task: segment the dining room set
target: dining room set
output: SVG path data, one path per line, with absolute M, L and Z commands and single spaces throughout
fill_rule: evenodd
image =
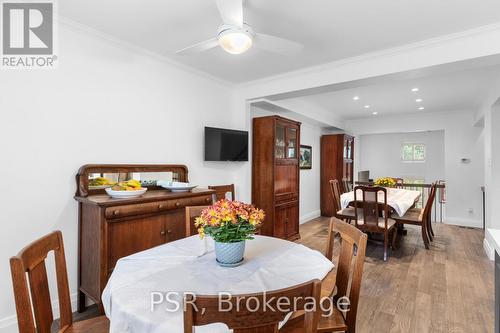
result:
M 115 177 L 156 173 L 176 178 L 180 183 L 188 184 L 188 168 L 180 165 L 85 165 L 78 171 L 76 199 L 79 204 L 80 219 L 78 311 L 85 312 L 89 299 L 98 305 L 102 315 L 84 321 L 73 321 L 62 232 L 55 231 L 33 242 L 10 259 L 20 332 L 50 332 L 53 325 L 59 325 L 59 332 L 191 332 L 196 325 L 196 332 L 227 332 L 228 327 L 238 332 L 304 332 L 354 331 L 367 237 L 361 231 L 335 218 L 330 222 L 327 252 L 323 254 L 304 246 L 281 238 L 265 236 L 262 226 L 266 212 L 252 205 L 236 201 L 234 184 L 213 186 L 206 189 L 182 189 L 185 185 L 165 190 L 164 186 L 150 185 L 141 195 L 138 188 L 125 190 L 129 195 L 114 197 L 109 190 L 120 191 L 116 186 L 96 184 Z M 54 251 L 60 318 L 55 321 L 51 305 L 46 266 L 47 255 Z M 220 311 L 220 292 L 230 295 L 231 310 Z M 339 255 L 334 258 L 334 244 L 336 234 L 342 239 Z M 349 311 L 342 313 L 338 305 L 340 299 Z M 185 304 L 184 308 L 171 310 L 171 304 Z M 330 308 L 319 306 L 329 299 Z M 294 307 L 283 307 L 283 300 Z M 127 186 L 127 180 L 119 186 Z

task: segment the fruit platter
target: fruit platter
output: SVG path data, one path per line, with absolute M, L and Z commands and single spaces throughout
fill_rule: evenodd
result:
M 119 182 L 110 187 L 105 188 L 106 193 L 113 198 L 132 198 L 142 196 L 147 190 L 147 188 L 143 188 L 140 181 L 134 180 L 129 180 L 127 181 Z

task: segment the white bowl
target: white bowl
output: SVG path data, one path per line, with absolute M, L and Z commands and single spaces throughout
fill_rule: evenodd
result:
M 113 190 L 110 188 L 106 188 L 105 190 L 107 194 L 111 196 L 113 198 L 132 198 L 142 196 L 147 190 L 147 188 L 143 188 L 139 190 L 127 191 L 117 191 Z
M 197 187 L 197 185 L 181 186 L 176 186 L 162 185 L 162 187 L 173 192 L 187 192 Z

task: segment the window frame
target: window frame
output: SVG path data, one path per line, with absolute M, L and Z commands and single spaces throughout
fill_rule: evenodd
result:
M 427 154 L 426 153 L 427 148 L 425 143 L 417 142 L 405 142 L 401 144 L 400 153 L 400 158 L 403 163 L 425 163 L 426 161 Z M 423 146 L 423 159 L 416 159 L 415 156 L 415 146 Z M 411 146 L 412 150 L 412 158 L 410 159 L 406 159 L 405 160 L 403 151 L 406 146 Z

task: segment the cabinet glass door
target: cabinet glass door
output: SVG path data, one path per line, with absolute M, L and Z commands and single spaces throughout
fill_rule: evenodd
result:
M 287 147 L 286 151 L 287 155 L 286 158 L 294 159 L 297 158 L 297 129 L 293 128 L 287 128 Z
M 276 127 L 276 136 L 275 141 L 276 139 L 275 146 L 275 158 L 280 159 L 286 158 L 285 157 L 285 128 L 282 124 L 277 124 Z

